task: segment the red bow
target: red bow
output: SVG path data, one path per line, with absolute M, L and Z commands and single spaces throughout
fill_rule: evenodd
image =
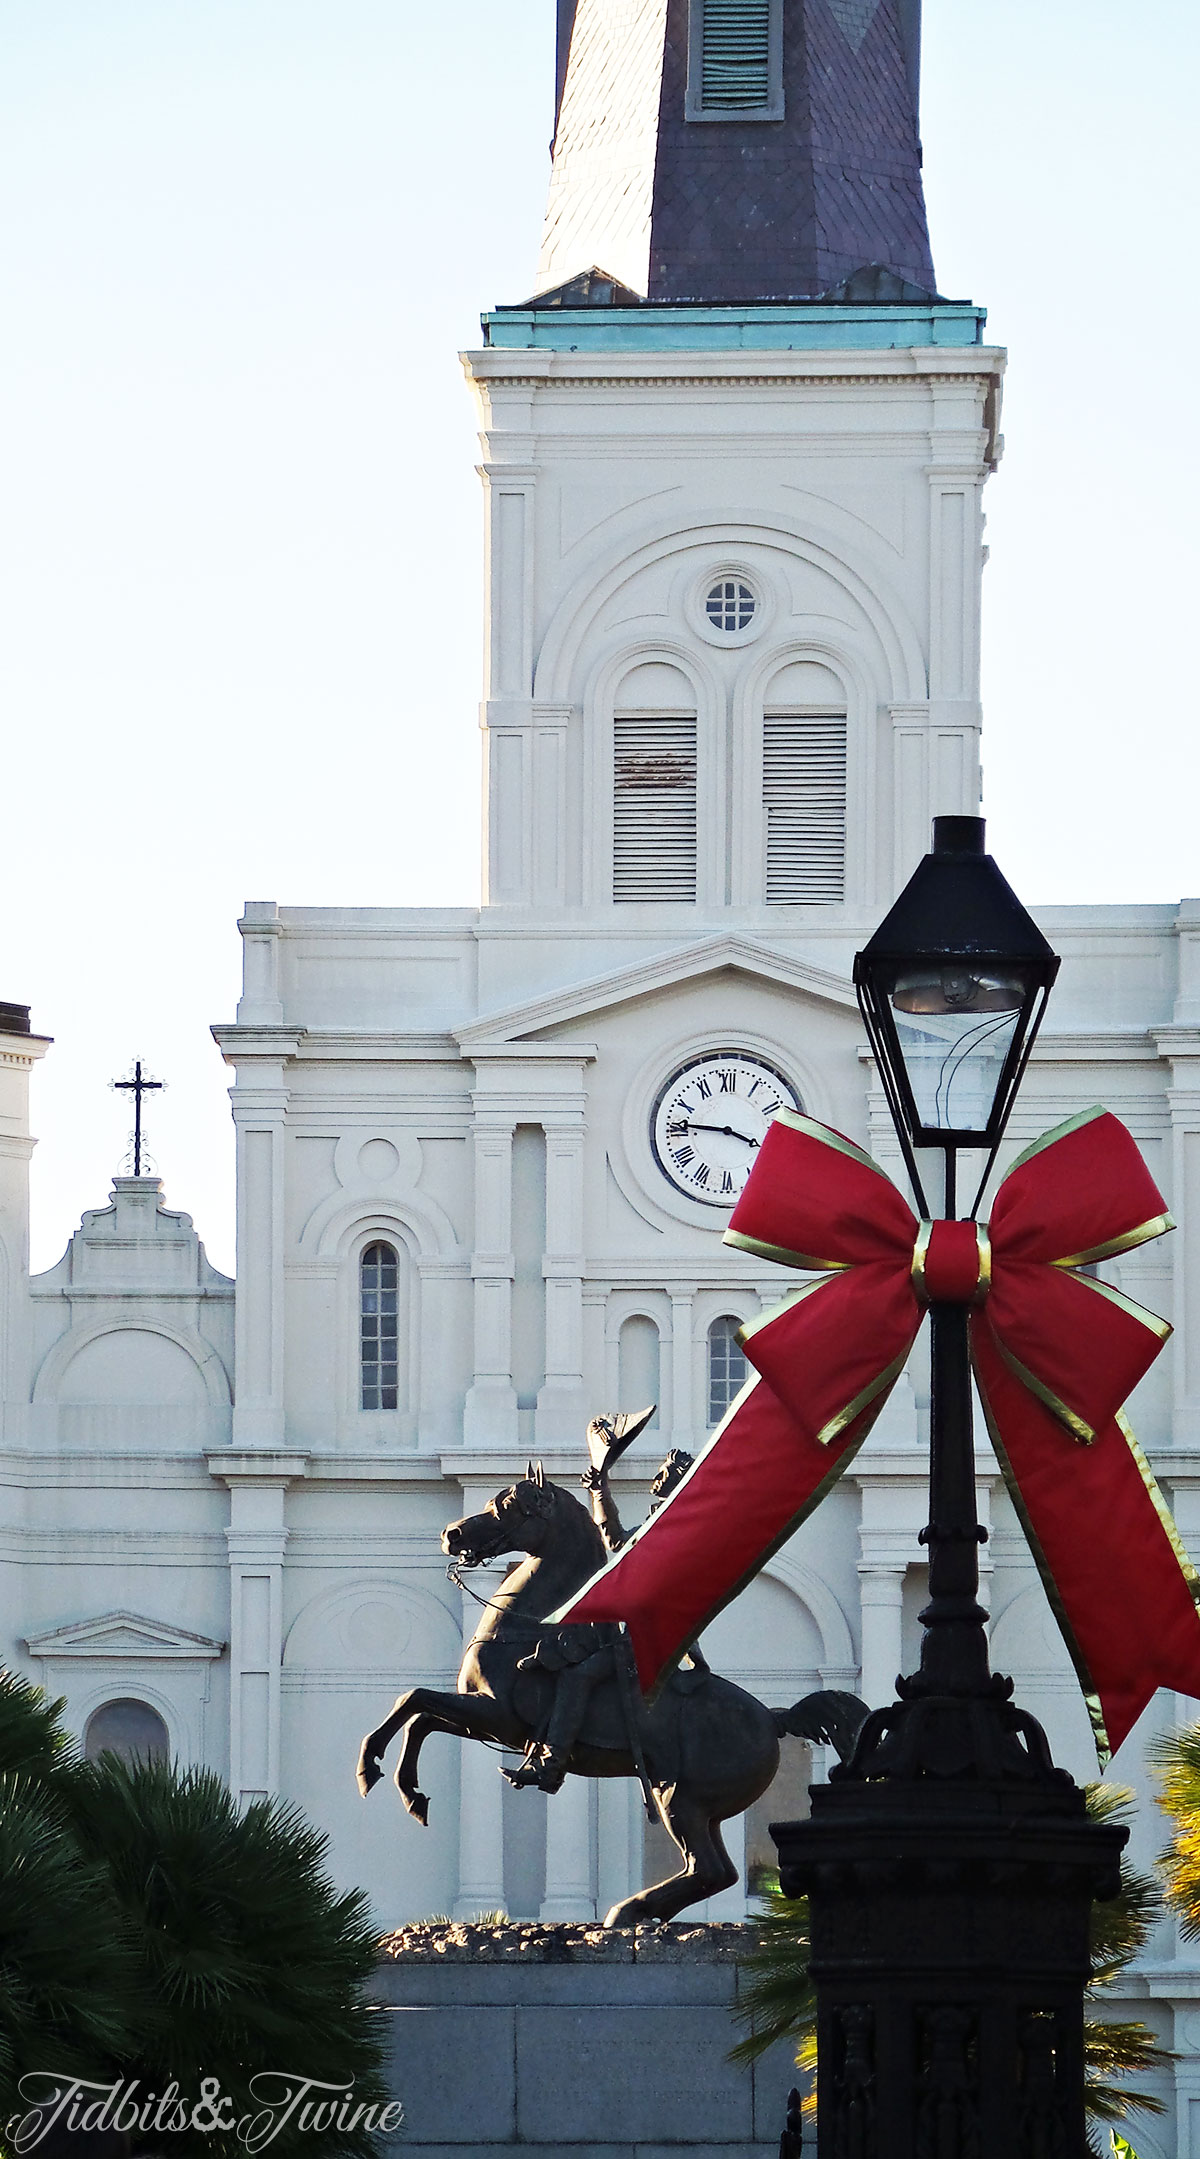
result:
M 1172 1332 L 1164 1322 L 1079 1268 L 1134 1247 L 1174 1226 L 1131 1136 L 1113 1115 L 1095 1109 L 1059 1127 L 1022 1154 L 999 1189 L 987 1230 L 968 1222 L 918 1222 L 895 1185 L 856 1144 L 812 1120 L 783 1112 L 771 1126 L 725 1239 L 739 1249 L 803 1270 L 825 1270 L 742 1331 L 752 1378 L 672 1498 L 558 1616 L 565 1620 L 621 1619 L 629 1625 L 643 1685 L 657 1686 L 690 1641 L 801 1524 L 853 1459 L 903 1368 L 929 1302 L 967 1303 L 974 1372 L 998 1459 L 1086 1694 L 1101 1757 L 1120 1744 L 1159 1684 L 1200 1697 L 1200 1582 L 1120 1407 Z

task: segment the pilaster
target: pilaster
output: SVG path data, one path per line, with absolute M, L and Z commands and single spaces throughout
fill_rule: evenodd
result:
M 515 1448 L 519 1438 L 517 1396 L 512 1377 L 512 1287 L 516 1268 L 512 1245 L 512 1155 L 516 1116 L 483 1106 L 476 1097 L 475 1138 L 475 1247 L 472 1260 L 474 1291 L 474 1380 L 467 1396 L 464 1419 L 464 1444 Z
M 929 847 L 933 817 L 944 814 L 978 815 L 981 792 L 980 740 L 982 711 L 976 698 L 967 697 L 891 705 L 893 733 L 893 877 L 895 889 L 901 888 Z M 935 563 L 931 568 L 935 582 L 939 571 Z
M 308 1457 L 302 1454 L 233 1452 L 208 1456 L 209 1473 L 229 1486 L 230 1524 L 226 1533 L 230 1576 L 230 1785 L 240 1806 L 273 1796 L 279 1789 L 280 1768 L 283 1571 L 286 1544 L 285 1497 L 289 1484 L 305 1475 Z
M 0 1006 L 0 1431 L 6 1422 L 5 1406 L 28 1402 L 32 1377 L 29 1289 L 29 1164 L 35 1144 L 29 1130 L 29 1080 L 33 1068 L 50 1046 L 50 1039 L 16 1030 L 25 1008 Z
M 545 1336 L 546 1358 L 545 1382 L 538 1395 L 535 1430 L 539 1445 L 568 1444 L 587 1423 L 583 1367 L 584 1192 L 584 1141 L 583 1094 L 571 1108 L 542 1118 L 546 1151 L 546 1250 L 543 1267 L 546 1290 Z
M 285 1276 L 284 1271 L 284 1141 L 289 1092 L 287 1069 L 299 1046 L 300 1031 L 280 1028 L 213 1030 L 228 1060 L 237 1064 L 237 1079 L 231 1095 L 237 1144 L 237 1272 L 236 1276 L 234 1444 L 245 1447 L 278 1447 L 284 1443 Z
M 584 1921 L 596 1918 L 596 1906 L 592 1891 L 592 1837 L 590 1815 L 590 1787 L 587 1779 L 568 1775 L 559 1793 L 552 1797 L 547 1808 L 546 1889 L 540 1915 L 544 1921 Z
M 488 460 L 479 467 L 485 498 L 485 648 L 483 725 L 484 733 L 484 899 L 490 905 L 529 905 L 535 893 L 535 863 L 534 797 L 543 760 L 532 719 L 535 471 L 532 461 L 532 400 L 528 390 L 518 390 L 505 403 L 502 426 L 488 440 Z M 553 764 L 555 742 L 548 749 Z
M 583 1286 L 585 1269 L 584 1160 L 586 1093 L 582 1074 L 597 1052 L 591 1045 L 472 1041 L 464 1033 L 463 1052 L 476 1064 L 478 1081 L 473 1097 L 476 1164 L 475 1293 L 475 1378 L 467 1400 L 464 1434 L 465 1445 L 518 1446 L 518 1398 L 513 1384 L 512 1289 L 516 1269 L 513 1247 L 513 1140 L 517 1125 L 539 1125 L 546 1136 L 546 1219 L 542 1271 L 545 1288 L 545 1358 L 534 1423 L 537 1443 L 549 1448 L 574 1440 L 585 1421 Z
M 707 1414 L 697 1416 L 696 1383 L 695 1302 L 698 1284 L 675 1284 L 671 1291 L 671 1414 L 670 1447 L 694 1453 L 696 1446 L 696 1433 L 707 1425 Z

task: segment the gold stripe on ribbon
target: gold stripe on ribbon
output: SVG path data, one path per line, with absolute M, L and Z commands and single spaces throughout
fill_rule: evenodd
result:
M 1102 1105 L 1094 1105 L 1085 1111 L 1080 1112 L 1041 1135 L 1016 1157 L 1005 1173 L 1007 1178 L 1048 1148 L 1072 1133 L 1109 1114 Z
M 1176 1524 L 1148 1461 L 1122 1409 L 1116 1413 L 1115 1421 L 1125 1440 L 1158 1518 L 1171 1546 L 1195 1605 L 1200 1611 L 1200 1576 L 1181 1538 Z
M 1050 1606 L 1070 1657 L 1085 1700 L 1100 1769 L 1105 1770 L 1112 1754 L 1100 1696 L 1083 1652 L 1071 1626 L 1052 1571 L 1036 1534 L 979 1374 L 975 1371 L 976 1385 L 988 1430 L 1010 1499 L 1022 1527 Z
M 818 1445 L 827 1446 L 837 1439 L 873 1401 L 889 1392 L 905 1367 L 911 1348 L 911 1343 L 900 1355 L 884 1368 L 846 1405 L 834 1414 L 813 1437 Z M 771 1326 L 802 1302 L 829 1286 L 829 1276 L 799 1287 L 766 1312 L 746 1322 L 737 1330 L 736 1339 L 743 1348 L 759 1333 Z
M 1142 1325 L 1162 1343 L 1166 1342 L 1174 1331 L 1172 1324 L 1138 1303 L 1112 1285 L 1085 1275 L 1079 1275 L 1076 1279 L 1087 1289 L 1099 1295 Z
M 804 1270 L 825 1273 L 846 1271 L 853 1264 L 801 1253 L 754 1238 L 728 1228 L 723 1235 L 723 1243 L 730 1247 L 779 1264 Z
M 923 1307 L 927 1308 L 931 1302 L 926 1281 L 926 1264 L 934 1227 L 933 1220 L 922 1219 L 914 1246 L 911 1274 L 915 1293 Z M 987 1228 L 977 1222 L 973 1224 L 975 1230 L 977 1251 L 977 1279 L 975 1291 L 968 1301 L 971 1306 L 981 1306 L 986 1300 L 992 1287 L 992 1246 Z
M 1091 1445 L 1096 1439 L 1096 1430 L 1022 1363 L 994 1331 L 991 1339 L 998 1354 L 1029 1392 L 1042 1402 L 1074 1438 L 1082 1445 Z
M 869 1154 L 843 1135 L 801 1113 L 781 1109 L 771 1121 L 801 1133 L 836 1152 L 873 1171 L 887 1182 L 892 1182 L 888 1175 Z
M 1038 1398 L 1082 1445 L 1091 1445 L 1096 1437 L 1096 1431 L 1075 1411 L 1020 1360 L 998 1334 L 993 1333 L 993 1342 L 998 1353 L 1027 1389 Z M 1160 1343 L 1166 1341 L 1174 1331 L 1170 1324 L 1111 1286 L 1079 1274 L 1075 1279 L 1145 1327 Z
M 925 1290 L 925 1264 L 933 1232 L 933 1220 L 922 1217 L 914 1245 L 911 1272 L 914 1289 L 922 1304 L 927 1305 L 929 1301 Z
M 814 1437 L 819 1445 L 829 1445 L 877 1398 L 882 1409 L 883 1401 L 906 1366 L 911 1346 L 895 1359 L 841 1411 L 825 1424 Z
M 777 1303 L 763 1313 L 742 1323 L 736 1331 L 736 1341 L 744 1348 L 753 1337 L 780 1319 L 798 1304 L 831 1285 L 829 1276 L 824 1276 L 817 1281 L 795 1286 Z
M 1133 1249 L 1150 1240 L 1175 1229 L 1177 1225 L 1170 1213 L 1164 1213 L 1141 1224 L 1120 1236 L 1072 1256 L 1055 1260 L 1051 1264 L 1062 1269 L 1071 1269 L 1097 1262 Z

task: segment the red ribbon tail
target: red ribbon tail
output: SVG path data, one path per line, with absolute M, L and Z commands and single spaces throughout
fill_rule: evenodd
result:
M 628 1626 L 642 1688 L 653 1695 L 698 1634 L 730 1602 L 809 1515 L 849 1465 L 879 1412 L 883 1399 L 875 1401 L 832 1444 L 822 1445 L 798 1432 L 794 1419 L 763 1379 L 749 1381 L 681 1484 L 611 1561 L 554 1616 L 561 1622 L 620 1621 Z
M 985 1327 L 972 1329 L 976 1377 L 998 1458 L 1090 1708 L 1101 1764 L 1120 1746 L 1159 1686 L 1200 1699 L 1200 1586 L 1157 1485 L 1123 1417 L 1112 1419 L 1088 1446 L 1081 1446 L 1007 1365 Z

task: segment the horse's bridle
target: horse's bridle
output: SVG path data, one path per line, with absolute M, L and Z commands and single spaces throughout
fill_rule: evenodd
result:
M 548 1493 L 536 1486 L 532 1487 L 539 1495 L 531 1501 L 524 1496 L 524 1491 L 530 1480 L 524 1480 L 513 1485 L 503 1496 L 504 1512 L 500 1512 L 496 1500 L 480 1511 L 485 1514 L 493 1513 L 499 1526 L 503 1527 L 504 1517 L 514 1506 L 523 1520 L 549 1517 L 553 1503 Z M 473 1552 L 454 1555 L 454 1566 L 472 1568 L 488 1564 L 493 1559 L 500 1557 L 505 1546 L 493 1553 L 485 1555 Z

